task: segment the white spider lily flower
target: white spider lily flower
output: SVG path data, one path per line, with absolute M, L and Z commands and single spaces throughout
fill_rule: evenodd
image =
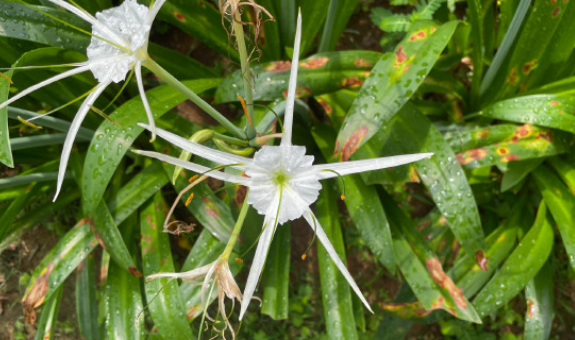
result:
M 247 177 L 212 170 L 206 167 L 156 152 L 136 151 L 136 153 L 155 158 L 221 180 L 249 187 L 248 201 L 260 214 L 265 215 L 263 230 L 259 240 L 244 292 L 240 316 L 241 320 L 257 286 L 277 225 L 303 216 L 315 232 L 317 237 L 352 288 L 368 309 L 372 310 L 355 282 L 333 247 L 310 207 L 316 200 L 322 187 L 319 181 L 333 177 L 398 166 L 431 157 L 432 153 L 413 154 L 328 164 L 312 165 L 314 157 L 305 154 L 305 147 L 291 145 L 293 114 L 297 77 L 298 59 L 301 35 L 301 14 L 298 14 L 297 27 L 284 121 L 284 132 L 279 146 L 265 146 L 255 154 L 254 158 L 250 159 L 216 150 L 193 142 L 161 129 L 157 129 L 158 136 L 191 153 L 219 164 L 244 171 Z M 150 130 L 144 123 L 140 125 Z
M 218 297 L 218 307 L 221 314 L 224 319 L 226 327 L 221 330 L 223 336 L 225 329 L 229 328 L 235 340 L 235 333 L 229 321 L 225 308 L 225 299 L 226 297 L 232 301 L 232 306 L 231 310 L 233 310 L 235 305 L 236 300 L 241 303 L 242 299 L 242 294 L 229 267 L 228 261 L 228 257 L 224 256 L 220 256 L 217 260 L 209 264 L 193 270 L 181 273 L 159 273 L 147 276 L 145 281 L 149 282 L 155 279 L 164 277 L 172 279 L 177 278 L 189 283 L 202 286 L 201 294 L 202 298 L 202 306 L 206 307 L 206 294 L 212 279 L 217 289 Z M 215 320 L 205 313 L 209 320 L 213 322 Z
M 144 90 L 140 66 L 148 60 L 147 48 L 149 35 L 152 23 L 161 7 L 167 0 L 156 0 L 150 8 L 140 4 L 135 0 L 126 0 L 119 6 L 96 13 L 95 17 L 86 11 L 63 0 L 48 0 L 51 2 L 71 12 L 92 25 L 92 38 L 87 50 L 88 61 L 71 65 L 76 67 L 39 83 L 22 91 L 0 105 L 0 109 L 5 107 L 28 94 L 54 82 L 90 70 L 98 82 L 97 85 L 82 103 L 71 125 L 64 143 L 60 162 L 55 201 L 60 191 L 72 146 L 76 135 L 82 122 L 94 103 L 109 84 L 124 81 L 129 72 L 134 70 L 139 90 L 152 132 L 152 141 L 155 137 L 155 123 Z

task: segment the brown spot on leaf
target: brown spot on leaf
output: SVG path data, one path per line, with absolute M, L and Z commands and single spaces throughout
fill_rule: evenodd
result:
M 359 58 L 354 61 L 355 66 L 360 67 L 367 67 L 371 66 L 371 63 L 365 59 Z
M 554 107 L 556 107 L 560 106 L 560 102 L 553 100 L 555 101 L 550 101 L 549 104 L 550 105 Z
M 202 200 L 205 204 L 204 210 L 211 216 L 217 218 L 219 217 L 219 210 L 216 205 L 211 202 L 207 197 L 202 197 Z
M 518 84 L 518 79 L 516 67 L 513 67 L 510 72 L 509 76 L 507 78 L 507 82 L 510 83 L 515 86 L 516 85 Z
M 322 98 L 318 98 L 317 100 L 318 102 L 322 107 L 328 116 L 332 116 L 331 115 L 333 112 L 333 110 L 331 106 L 323 99 Z
M 534 302 L 532 299 L 528 299 L 527 304 L 527 316 L 529 319 L 533 319 L 535 315 L 535 313 L 536 307 Z
M 481 269 L 482 270 L 486 272 L 488 271 L 488 259 L 486 255 L 485 255 L 483 251 L 480 250 L 476 252 L 475 256 L 476 262 Z
M 467 309 L 466 301 L 461 290 L 457 287 L 453 281 L 443 270 L 440 262 L 438 258 L 434 257 L 433 259 L 426 259 L 426 265 L 427 269 L 435 283 L 436 283 L 441 287 L 447 290 L 447 291 L 451 296 L 458 307 L 462 309 Z
M 393 304 L 389 303 L 383 303 L 380 305 L 382 309 L 394 313 L 403 318 L 422 318 L 428 316 L 433 310 L 426 310 L 420 302 L 416 301 L 417 302 Z
M 463 165 L 467 164 L 473 161 L 482 159 L 483 158 L 488 154 L 489 150 L 482 148 L 477 148 L 465 152 L 463 153 L 457 154 L 458 161 Z
M 312 95 L 312 93 L 311 89 L 308 88 L 300 85 L 297 85 L 295 95 L 296 99 L 297 98 L 307 97 Z M 285 99 L 288 95 L 288 90 L 286 90 L 282 93 Z
M 516 129 L 512 138 L 512 143 L 516 143 L 520 140 L 528 137 L 532 134 L 533 130 L 533 126 L 530 124 L 524 124 Z
M 407 56 L 403 50 L 403 46 L 399 46 L 399 47 L 395 53 L 395 57 L 396 56 L 394 67 L 399 67 L 401 63 L 405 62 L 407 60 Z
M 519 160 L 519 157 L 517 155 L 511 154 L 512 155 L 508 155 L 501 157 L 501 162 L 507 162 Z
M 496 149 L 496 153 L 499 155 L 505 155 L 509 153 L 509 149 L 505 147 L 500 147 Z
M 186 17 L 182 14 L 176 11 L 173 11 L 172 13 L 177 20 L 181 22 L 186 22 Z
M 42 304 L 49 289 L 49 278 L 54 268 L 54 262 L 49 262 L 47 266 L 43 269 L 38 277 L 34 281 L 32 285 L 28 290 L 25 295 L 22 301 L 23 310 L 25 318 L 27 324 L 34 325 L 36 321 L 36 315 L 35 308 L 39 307 Z
M 334 151 L 332 156 L 335 157 L 336 157 L 339 151 L 339 147 L 340 145 L 339 140 L 340 139 L 336 140 Z
M 484 130 L 478 133 L 477 132 L 477 137 L 482 139 L 487 137 L 489 133 L 489 129 L 484 129 Z
M 344 78 L 338 85 L 338 87 L 343 88 L 355 88 L 359 87 L 364 84 L 363 83 L 359 78 L 354 76 L 355 77 Z
M 103 249 L 107 249 L 107 247 L 103 240 L 95 228 L 93 223 L 92 219 L 88 217 L 88 218 L 85 219 L 89 224 L 92 231 L 98 242 L 102 247 Z
M 319 57 L 317 58 L 316 58 L 305 61 L 299 63 L 299 66 L 306 68 L 317 68 L 325 66 L 328 62 L 330 58 L 324 57 Z
M 525 74 L 529 74 L 536 66 L 537 62 L 537 60 L 533 60 L 530 62 L 528 62 L 524 64 L 522 68 L 522 72 Z
M 132 275 L 138 278 L 144 277 L 143 276 L 143 274 L 136 268 L 132 266 L 131 265 L 128 269 Z
M 239 185 L 236 190 L 235 195 L 233 199 L 234 203 L 238 206 L 242 205 L 244 202 L 247 192 L 247 187 L 243 186 L 244 185 Z
M 426 38 L 427 34 L 423 30 L 412 34 L 409 39 L 411 40 L 409 41 L 414 41 Z
M 356 151 L 359 146 L 362 139 L 366 136 L 368 132 L 368 128 L 365 126 L 361 126 L 353 133 L 352 133 L 344 143 L 342 147 L 341 153 L 342 161 L 348 161 L 351 155 Z
M 553 10 L 552 15 L 553 17 L 557 17 L 560 12 L 561 8 L 559 7 L 557 7 Z
M 291 67 L 291 62 L 289 61 L 277 61 L 270 63 L 268 66 L 264 67 L 265 71 L 272 72 L 276 73 L 283 72 L 290 69 Z

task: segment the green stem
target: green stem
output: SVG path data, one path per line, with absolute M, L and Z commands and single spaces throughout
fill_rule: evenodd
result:
M 248 211 L 249 206 L 248 202 L 248 198 L 249 192 L 246 196 L 237 221 L 233 231 L 229 239 L 224 251 L 220 257 L 228 259 L 233 250 L 238 238 Z
M 249 68 L 249 64 L 242 23 L 238 23 L 241 21 L 241 17 L 239 13 L 235 13 L 232 20 L 238 46 L 240 58 L 245 99 L 248 118 L 246 122 L 246 130 L 248 141 L 254 138 L 256 134 L 255 128 L 253 123 L 254 117 L 254 113 L 252 89 L 249 79 L 251 79 L 251 72 Z
M 249 143 L 245 140 L 225 135 L 215 132 L 213 132 L 213 137 L 224 141 L 227 143 L 241 147 L 247 147 Z
M 168 84 L 176 89 L 210 115 L 232 134 L 241 139 L 245 139 L 246 137 L 243 131 L 238 128 L 220 113 L 195 93 L 179 81 L 167 71 L 150 58 L 147 58 L 146 62 L 142 64 L 149 69 L 155 74 Z

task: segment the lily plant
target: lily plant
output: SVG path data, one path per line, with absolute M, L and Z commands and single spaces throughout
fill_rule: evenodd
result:
M 306 147 L 293 145 L 291 141 L 301 33 L 301 12 L 297 19 L 297 26 L 283 127 L 284 132 L 279 146 L 263 146 L 252 159 L 210 148 L 161 129 L 157 129 L 157 135 L 178 147 L 191 153 L 221 165 L 215 169 L 229 167 L 245 172 L 245 176 L 231 174 L 156 152 L 135 150 L 138 154 L 154 158 L 220 180 L 249 187 L 247 202 L 255 208 L 260 214 L 265 216 L 262 230 L 244 291 L 240 316 L 241 320 L 255 291 L 266 260 L 267 254 L 278 225 L 303 217 L 308 223 L 336 265 L 365 306 L 371 311 L 369 304 L 366 300 L 344 264 L 340 259 L 310 207 L 316 200 L 322 187 L 319 181 L 335 177 L 398 166 L 431 157 L 432 153 L 422 153 L 336 163 L 313 165 L 314 157 L 306 154 Z M 151 131 L 152 127 L 145 124 L 139 124 Z
M 283 135 L 279 146 L 263 146 L 252 159 L 213 149 L 158 128 L 157 135 L 178 147 L 196 155 L 221 165 L 214 169 L 156 152 L 137 150 L 133 151 L 139 154 L 157 159 L 220 180 L 249 187 L 247 202 L 255 208 L 260 214 L 265 216 L 262 230 L 244 291 L 239 319 L 241 320 L 254 293 L 258 284 L 272 240 L 278 226 L 288 221 L 304 217 L 334 262 L 355 292 L 367 308 L 372 311 L 357 285 L 335 250 L 309 206 L 317 200 L 321 187 L 320 180 L 357 173 L 397 166 L 430 157 L 432 153 L 422 153 L 346 162 L 313 165 L 314 157 L 306 154 L 306 147 L 292 145 L 293 118 L 301 35 L 301 12 L 298 17 L 289 85 L 283 127 Z M 245 172 L 245 177 L 218 170 L 224 167 L 229 167 Z M 152 131 L 152 125 L 139 124 L 147 129 Z

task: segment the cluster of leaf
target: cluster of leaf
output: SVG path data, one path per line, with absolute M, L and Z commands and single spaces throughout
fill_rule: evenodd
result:
M 560 312 L 565 326 L 573 317 L 562 307 L 554 311 L 553 287 L 565 285 L 575 265 L 575 171 L 572 147 L 575 141 L 575 101 L 572 97 L 575 67 L 574 2 L 536 0 L 467 2 L 466 23 L 451 20 L 444 1 L 421 2 L 402 25 L 390 18 L 382 29 L 407 31 L 391 53 L 351 50 L 331 53 L 359 1 L 260 1 L 277 19 L 263 24 L 261 65 L 254 65 L 254 99 L 280 112 L 290 70 L 281 61 L 292 44 L 296 9 L 302 6 L 304 60 L 300 63 L 295 144 L 303 145 L 321 161 L 360 159 L 432 151 L 435 156 L 412 165 L 346 177 L 344 181 L 326 183 L 315 208 L 319 220 L 342 259 L 349 253 L 340 221 L 349 221 L 369 253 L 366 266 L 382 265 L 403 284 L 393 301 L 372 300 L 378 323 L 367 328 L 363 313 L 345 281 L 320 245 L 316 246 L 325 328 L 329 339 L 387 338 L 400 339 L 415 324 L 439 324 L 445 337 L 485 338 L 484 330 L 502 331 L 508 313 L 520 311 L 525 339 L 546 339 L 554 325 L 557 333 L 563 325 L 552 317 Z M 174 261 L 169 237 L 161 231 L 166 207 L 193 174 L 184 172 L 171 184 L 174 167 L 137 157 L 127 151 L 133 146 L 179 155 L 179 151 L 159 140 L 150 145 L 137 124 L 145 118 L 135 84 L 130 83 L 109 114 L 114 123 L 90 114 L 80 131 L 63 191 L 55 204 L 45 198 L 53 194 L 60 147 L 77 106 L 73 103 L 55 116 L 39 120 L 40 131 L 17 120 L 58 107 L 90 89 L 94 80 L 86 73 L 48 87 L 0 112 L 0 162 L 17 167 L 18 175 L 0 179 L 0 251 L 20 239 L 25 232 L 79 201 L 81 207 L 76 226 L 64 226 L 65 232 L 32 273 L 22 302 L 28 322 L 35 321 L 35 309 L 41 306 L 36 338 L 52 338 L 65 280 L 76 270 L 76 311 L 82 335 L 89 339 L 133 339 L 148 332 L 151 339 L 188 339 L 198 334 L 203 307 L 199 288 L 186 283 L 144 282 L 141 276 L 159 272 L 186 271 L 211 262 L 222 252 L 237 215 L 241 189 L 217 190 L 205 184 L 194 188 L 195 198 L 187 208 L 201 231 L 178 239 L 178 244 L 191 250 L 184 261 Z M 0 1 L 1 66 L 53 65 L 82 60 L 90 38 L 18 2 Z M 191 89 L 239 109 L 240 70 L 223 76 L 192 59 L 154 43 L 150 45 L 150 55 Z M 200 0 L 169 0 L 158 19 L 185 32 L 226 57 L 237 60 L 215 6 Z M 262 312 L 278 320 L 291 316 L 289 285 L 299 284 L 290 277 L 290 229 L 282 228 L 271 247 L 259 292 L 263 299 Z M 159 126 L 187 137 L 205 127 L 182 118 L 172 109 L 185 100 L 178 92 L 149 78 L 147 95 Z M 5 72 L 15 84 L 1 77 L 0 99 L 49 77 L 56 69 Z M 370 298 L 382 295 L 364 282 L 381 278 L 349 268 Z M 245 252 L 260 233 L 256 228 L 245 228 L 237 254 Z M 92 13 L 112 6 L 112 0 L 75 0 Z M 42 7 L 43 11 L 87 30 L 86 25 L 59 9 Z M 276 118 L 265 107 L 255 109 L 260 126 L 270 126 Z M 109 87 L 95 106 L 104 108 L 120 88 Z M 248 319 L 239 334 L 259 334 L 258 323 Z M 260 216 L 251 210 L 246 225 L 261 226 Z M 345 192 L 345 213 L 336 201 Z M 302 338 L 323 332 L 309 327 Z M 177 214 L 179 219 L 190 219 L 183 207 Z M 380 23 L 393 16 L 376 12 Z M 45 1 L 27 1 L 34 6 L 47 5 Z M 319 34 L 320 51 L 313 50 Z M 235 264 L 234 274 L 245 265 Z M 295 317 L 295 327 L 304 322 Z

